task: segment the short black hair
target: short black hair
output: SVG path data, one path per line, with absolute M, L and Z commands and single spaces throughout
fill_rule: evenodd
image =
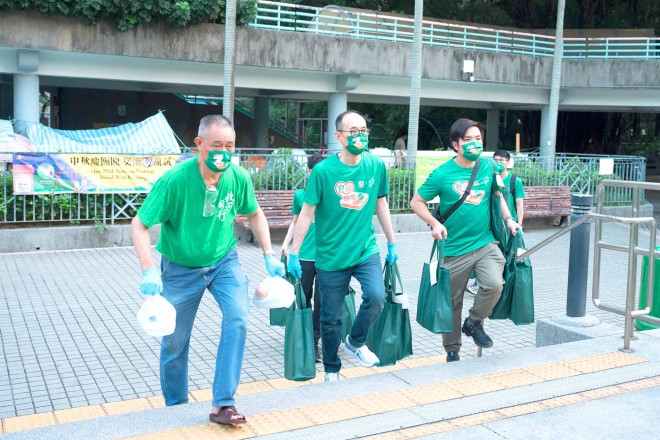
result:
M 362 117 L 365 121 L 366 123 L 366 117 L 361 113 L 355 110 L 348 110 L 344 112 L 343 112 L 339 115 L 337 117 L 335 121 L 336 130 L 339 131 L 344 117 L 348 114 L 353 113 L 358 115 Z
M 453 123 L 450 129 L 449 135 L 452 142 L 457 142 L 461 139 L 463 139 L 467 130 L 473 127 L 477 127 L 480 131 L 483 138 L 483 126 L 478 122 L 465 118 L 461 118 Z
M 307 165 L 310 170 L 316 165 L 320 162 L 326 158 L 321 154 L 317 153 L 316 153 L 309 156 L 308 160 Z
M 493 157 L 498 156 L 503 158 L 507 160 L 507 161 L 510 160 L 511 156 L 509 152 L 506 150 L 498 150 L 494 152 Z

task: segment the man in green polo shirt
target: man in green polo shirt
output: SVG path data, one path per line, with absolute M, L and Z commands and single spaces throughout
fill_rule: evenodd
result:
M 233 231 L 234 219 L 237 213 L 247 215 L 253 233 L 263 250 L 266 267 L 271 276 L 284 276 L 284 267 L 273 255 L 267 221 L 256 200 L 248 172 L 232 162 L 235 146 L 235 132 L 231 120 L 219 115 L 208 115 L 201 120 L 195 143 L 199 150 L 199 155 L 174 166 L 157 181 L 132 223 L 132 238 L 142 271 L 141 292 L 146 295 L 162 294 L 176 309 L 176 327 L 174 333 L 162 339 L 160 361 L 161 386 L 166 406 L 188 403 L 188 357 L 190 337 L 197 310 L 205 290 L 209 290 L 218 303 L 223 316 L 220 342 L 218 347 L 210 418 L 212 422 L 232 425 L 246 423 L 245 417 L 236 411 L 234 396 L 239 383 L 246 338 L 249 306 L 248 293 L 248 280 L 239 263 Z M 161 224 L 160 237 L 156 248 L 161 254 L 160 270 L 155 266 L 151 251 L 149 228 Z
M 491 229 L 490 216 L 491 197 L 498 197 L 502 208 L 503 220 L 513 236 L 520 227 L 512 218 L 506 203 L 494 184 L 494 163 L 489 159 L 479 157 L 483 149 L 481 127 L 477 122 L 466 119 L 459 119 L 452 126 L 449 133 L 453 147 L 457 154 L 454 159 L 436 168 L 417 191 L 410 204 L 414 212 L 432 228 L 432 237 L 437 240 L 446 239 L 444 267 L 450 270 L 453 313 L 453 331 L 443 335 L 443 344 L 447 354 L 447 362 L 460 361 L 461 331 L 472 338 L 479 347 L 487 348 L 492 346 L 493 342 L 483 329 L 483 320 L 489 316 L 501 293 L 504 281 L 502 276 L 505 260 L 498 246 Z M 428 210 L 427 201 L 439 196 L 440 212 L 444 214 L 464 195 L 477 161 L 481 161 L 470 192 L 461 205 L 442 223 Z M 476 272 L 480 287 L 468 316 L 461 327 L 461 317 L 464 292 L 472 269 Z
M 369 131 L 364 117 L 356 111 L 347 111 L 337 116 L 335 137 L 342 146 L 341 152 L 324 160 L 312 170 L 305 193 L 304 204 L 298 219 L 288 263 L 289 270 L 295 277 L 300 277 L 302 272 L 298 254 L 313 218 L 316 226 L 316 261 L 317 275 L 321 296 L 321 333 L 325 382 L 338 381 L 341 361 L 337 353 L 341 341 L 342 313 L 346 294 L 352 277 L 357 278 L 362 290 L 362 302 L 344 346 L 344 351 L 358 359 L 360 365 L 371 367 L 379 364 L 379 359 L 365 344 L 368 331 L 383 309 L 385 294 L 379 251 L 373 225 L 373 216 L 375 211 L 388 241 L 388 262 L 392 263 L 398 259 L 388 203 L 386 197 L 389 192 L 387 170 L 382 160 L 367 152 Z
M 502 178 L 504 186 L 504 190 L 503 195 L 511 212 L 511 217 L 522 227 L 524 218 L 524 198 L 525 196 L 523 182 L 518 176 L 515 176 L 508 171 L 511 165 L 511 154 L 505 150 L 499 150 L 494 153 L 493 158 L 495 162 L 496 168 Z M 511 183 L 512 179 L 515 179 L 512 188 Z

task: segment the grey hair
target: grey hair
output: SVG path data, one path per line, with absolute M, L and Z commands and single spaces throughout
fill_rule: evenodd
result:
M 198 130 L 198 137 L 204 138 L 208 131 L 210 127 L 217 124 L 222 127 L 227 126 L 234 128 L 233 122 L 228 118 L 222 115 L 207 115 L 201 119 Z

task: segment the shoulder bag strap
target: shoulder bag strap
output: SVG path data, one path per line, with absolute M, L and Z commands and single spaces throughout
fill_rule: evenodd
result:
M 465 191 L 459 200 L 453 205 L 450 208 L 444 215 L 440 214 L 440 202 L 437 208 L 434 212 L 433 215 L 440 223 L 444 223 L 449 217 L 449 216 L 455 212 L 468 196 L 472 187 L 481 162 L 481 160 L 477 160 L 474 167 L 469 181 Z

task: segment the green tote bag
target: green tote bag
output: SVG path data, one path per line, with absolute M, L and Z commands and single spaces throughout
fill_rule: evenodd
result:
M 532 324 L 534 321 L 534 303 L 533 286 L 532 265 L 528 257 L 516 263 L 515 270 L 513 277 L 513 283 L 510 318 L 514 324 L 519 325 Z M 522 234 L 517 234 L 513 238 L 515 251 L 517 256 L 518 249 L 525 249 Z
M 366 343 L 370 350 L 376 354 L 380 361 L 380 366 L 395 365 L 396 361 L 412 355 L 412 336 L 409 313 L 408 309 L 403 309 L 402 304 L 394 303 L 393 296 L 404 294 L 398 267 L 396 263 L 389 265 L 386 261 L 384 269 L 384 282 L 386 294 L 386 300 L 382 312 L 369 330 Z M 397 293 L 397 280 L 401 290 Z
M 295 309 L 295 304 L 292 304 L 292 306 L 288 308 L 273 308 L 269 310 L 270 326 L 285 326 L 286 321 L 287 311 Z M 294 276 L 288 271 L 287 262 L 287 257 L 283 254 L 281 257 L 281 261 L 284 265 L 285 269 L 285 275 L 283 278 L 295 286 L 296 280 Z
M 516 269 L 516 256 L 517 248 L 514 248 L 515 240 L 511 239 L 508 242 L 508 249 L 503 253 L 506 261 L 503 271 L 503 275 L 504 283 L 502 292 L 489 317 L 491 319 L 509 319 L 511 308 L 511 302 L 514 286 L 514 280 L 513 276 Z
M 315 378 L 316 374 L 314 347 L 312 309 L 306 307 L 306 300 L 299 280 L 295 285 L 295 292 L 296 296 L 295 305 L 295 309 L 286 311 L 286 318 L 284 344 L 284 378 L 296 381 L 305 381 Z
M 506 226 L 502 218 L 502 212 L 500 196 L 497 196 L 491 192 L 491 207 L 490 211 L 491 217 L 490 222 L 492 231 L 494 238 L 498 241 L 498 245 L 503 254 L 505 253 L 509 245 L 509 239 L 511 235 Z M 493 187 L 492 190 L 493 192 L 498 190 L 494 175 Z
M 450 333 L 453 329 L 453 311 L 452 306 L 450 276 L 449 270 L 441 267 L 444 257 L 444 240 L 435 240 L 433 244 L 431 255 L 429 263 L 424 263 L 419 290 L 416 319 L 419 324 L 426 329 L 434 333 Z M 435 269 L 436 282 L 432 285 L 431 270 L 434 254 L 436 254 L 437 260 L 437 265 Z

